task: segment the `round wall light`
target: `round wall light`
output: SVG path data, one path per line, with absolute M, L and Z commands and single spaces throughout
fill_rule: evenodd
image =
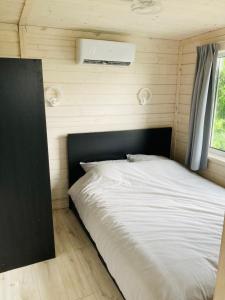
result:
M 152 97 L 152 90 L 151 92 L 150 88 L 144 87 L 146 88 L 141 88 L 138 93 L 137 96 L 138 100 L 140 105 L 145 105 L 151 101 Z
M 54 107 L 59 105 L 62 98 L 62 92 L 60 88 L 56 87 L 47 87 L 45 90 L 45 99 L 49 106 Z

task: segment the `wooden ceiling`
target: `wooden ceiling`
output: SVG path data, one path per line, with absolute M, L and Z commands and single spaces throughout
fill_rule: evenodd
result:
M 3 23 L 17 24 L 20 18 L 21 13 L 24 5 L 24 0 L 0 0 L 0 22 Z
M 82 30 L 93 31 L 114 32 L 128 34 L 138 34 L 153 37 L 171 39 L 184 39 L 184 38 L 220 28 L 225 27 L 225 0 L 161 0 L 163 8 L 161 12 L 155 15 L 137 15 L 130 10 L 130 2 L 127 0 L 0 0 L 0 22 L 26 25 L 30 25 Z

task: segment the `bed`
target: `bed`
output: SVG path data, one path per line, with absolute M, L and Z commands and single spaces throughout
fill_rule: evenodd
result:
M 224 189 L 190 172 L 177 163 L 168 159 L 158 159 L 151 161 L 113 165 L 102 170 L 98 173 L 94 172 L 83 175 L 78 167 L 80 161 L 88 161 L 124 158 L 124 153 L 139 153 L 150 154 L 169 157 L 170 149 L 171 129 L 165 128 L 152 130 L 109 133 L 103 133 L 100 137 L 95 134 L 70 135 L 68 139 L 68 147 L 69 167 L 72 173 L 70 193 L 72 199 L 70 205 L 78 214 L 81 221 L 89 233 L 104 261 L 110 273 L 115 280 L 126 300 L 212 300 L 215 282 L 225 206 L 225 193 Z M 82 153 L 83 145 L 88 142 L 92 145 L 101 141 L 101 137 L 108 139 L 110 134 L 114 134 L 110 141 L 114 140 L 112 148 L 101 143 L 96 144 L 96 148 L 109 147 L 103 150 L 96 149 L 92 152 L 89 146 L 87 151 L 91 153 Z M 116 147 L 117 134 L 124 136 Z M 126 140 L 127 135 L 131 136 Z

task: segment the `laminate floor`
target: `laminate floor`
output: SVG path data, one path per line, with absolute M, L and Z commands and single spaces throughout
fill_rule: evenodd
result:
M 54 211 L 54 222 L 56 253 L 56 258 L 51 260 L 35 264 L 0 274 L 0 300 L 109 300 L 107 299 L 119 300 L 123 299 L 120 293 L 101 262 L 94 247 L 91 243 L 72 212 L 69 210 L 66 209 Z

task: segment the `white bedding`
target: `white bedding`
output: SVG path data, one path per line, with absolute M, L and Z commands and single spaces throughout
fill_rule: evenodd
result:
M 168 160 L 160 160 L 156 161 L 131 163 L 121 166 L 111 166 L 110 171 L 106 169 L 89 172 L 73 185 L 69 192 L 86 227 L 94 240 L 112 275 L 116 280 L 126 299 L 133 300 L 211 300 L 213 296 L 225 206 L 225 190 L 210 182 L 198 176 L 191 173 L 175 162 Z

